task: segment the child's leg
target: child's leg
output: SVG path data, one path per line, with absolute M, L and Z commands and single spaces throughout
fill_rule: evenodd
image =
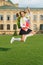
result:
M 21 41 L 21 38 L 16 38 L 12 37 L 10 42 L 11 44 L 15 41 Z
M 21 41 L 25 41 L 24 40 L 25 35 L 22 35 L 21 37 Z
M 26 40 L 26 35 L 22 35 L 21 37 L 21 41 L 25 42 Z
M 34 36 L 37 32 L 34 31 L 31 32 Z
M 34 36 L 32 35 L 34 34 L 30 34 L 26 35 L 26 37 Z
M 21 38 L 16 38 L 12 37 L 10 42 L 11 44 L 15 41 L 21 41 L 25 42 L 26 38 L 26 35 L 22 35 Z
M 30 36 L 32 36 L 36 34 L 37 33 L 33 31 L 31 32 L 30 33 L 26 35 L 26 38 Z

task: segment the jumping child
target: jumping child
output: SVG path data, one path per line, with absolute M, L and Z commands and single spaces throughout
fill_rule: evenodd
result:
M 33 30 L 29 29 L 29 22 L 27 26 L 28 19 L 25 17 L 25 12 L 23 11 L 21 11 L 20 14 L 21 18 L 20 19 L 20 27 L 21 27 L 19 35 L 21 35 L 21 38 L 14 38 L 13 36 L 10 42 L 12 44 L 15 40 L 18 41 L 24 41 L 24 43 L 27 37 L 33 35 L 33 33 L 30 35 L 29 35 L 32 31 Z

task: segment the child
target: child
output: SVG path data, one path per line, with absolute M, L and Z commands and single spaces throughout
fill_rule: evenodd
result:
M 25 12 L 23 11 L 21 11 L 20 14 L 21 16 L 20 21 L 20 25 L 21 27 L 19 35 L 21 35 L 21 38 L 14 38 L 13 36 L 10 42 L 11 42 L 11 45 L 15 40 L 18 41 L 24 41 L 24 43 L 27 37 L 27 33 L 28 34 L 32 32 L 32 30 L 28 28 L 30 27 L 26 25 L 26 24 L 28 20 L 25 16 Z M 30 35 L 29 34 L 29 36 L 30 36 Z

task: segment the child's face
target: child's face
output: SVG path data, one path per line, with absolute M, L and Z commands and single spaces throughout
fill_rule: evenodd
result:
M 21 12 L 21 16 L 24 17 L 25 15 L 25 13 L 23 12 Z

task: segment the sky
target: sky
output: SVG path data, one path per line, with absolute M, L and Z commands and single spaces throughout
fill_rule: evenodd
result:
M 19 3 L 19 7 L 34 7 L 43 8 L 43 0 L 10 0 L 14 3 Z

